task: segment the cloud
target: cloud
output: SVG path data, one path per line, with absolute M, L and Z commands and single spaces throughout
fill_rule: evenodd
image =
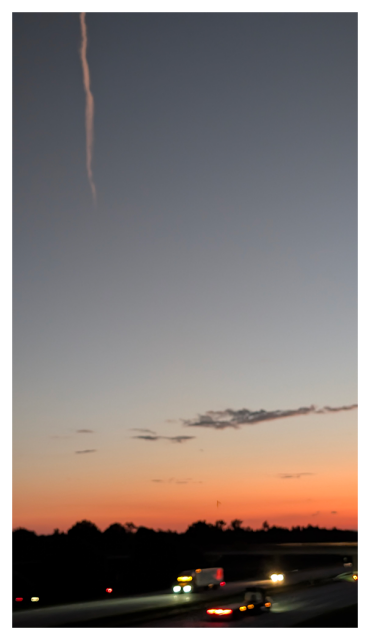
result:
M 285 473 L 281 473 L 276 476 L 279 477 L 282 479 L 295 478 L 299 478 L 302 476 L 315 475 L 314 473 L 310 472 L 301 472 L 297 473 L 290 473 L 292 474 Z
M 135 431 L 143 433 L 155 434 L 156 432 L 149 429 L 133 428 L 131 428 L 130 431 Z
M 331 514 L 337 514 L 337 511 L 331 511 Z
M 78 433 L 94 433 L 94 431 L 93 430 L 85 429 L 80 429 L 75 431 Z
M 347 411 L 357 408 L 357 403 L 349 406 L 334 407 L 325 407 L 322 409 L 318 409 L 313 405 L 296 409 L 280 410 L 267 411 L 263 409 L 256 411 L 251 411 L 247 409 L 236 410 L 228 409 L 221 411 L 208 411 L 204 414 L 200 414 L 197 419 L 191 420 L 182 420 L 184 425 L 190 427 L 203 427 L 221 430 L 228 428 L 238 429 L 242 426 L 247 425 L 251 425 L 263 422 L 284 418 L 311 414 L 315 414 L 331 412 Z
M 132 436 L 133 439 L 139 439 L 152 441 L 156 441 L 161 439 L 164 440 L 168 440 L 174 443 L 180 443 L 187 441 L 191 439 L 195 439 L 195 436 L 177 436 L 171 437 L 159 436 L 142 435 L 138 436 Z
M 353 405 L 337 407 L 330 407 L 328 406 L 324 407 L 324 411 L 327 412 L 335 412 L 352 410 L 358 407 L 358 405 L 357 404 L 353 404 Z
M 320 514 L 320 511 L 318 511 L 316 512 L 311 514 L 311 516 L 316 516 Z
M 166 437 L 165 439 L 169 440 L 175 443 L 181 443 L 191 439 L 193 439 L 196 437 L 194 436 L 178 436 L 174 437 Z
M 86 449 L 88 450 L 82 450 L 74 452 L 77 454 L 85 454 L 95 452 L 97 451 L 94 449 Z
M 86 15 L 83 11 L 80 15 L 81 35 L 81 47 L 80 52 L 83 75 L 83 81 L 86 97 L 85 119 L 86 133 L 86 163 L 87 173 L 93 197 L 94 202 L 96 205 L 96 189 L 93 178 L 92 167 L 93 147 L 94 129 L 93 131 L 94 108 L 94 101 L 90 86 L 90 77 L 89 68 L 87 60 L 87 29 L 85 19 Z

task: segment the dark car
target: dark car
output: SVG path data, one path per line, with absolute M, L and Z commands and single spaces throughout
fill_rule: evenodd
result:
M 268 597 L 264 589 L 257 587 L 249 587 L 244 594 L 244 601 L 223 606 L 217 606 L 207 609 L 207 619 L 219 620 L 234 619 L 240 618 L 246 615 L 252 615 L 270 611 L 272 604 L 271 598 Z

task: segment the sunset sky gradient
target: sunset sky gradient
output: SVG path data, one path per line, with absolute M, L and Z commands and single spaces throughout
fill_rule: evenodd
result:
M 80 55 L 81 34 L 79 14 L 29 14 L 13 16 L 13 525 L 44 533 L 70 528 L 77 520 L 88 519 L 103 529 L 115 522 L 182 531 L 195 520 L 243 520 L 243 526 L 260 527 L 263 521 L 282 526 L 311 525 L 357 529 L 357 17 L 356 13 L 249 14 L 86 14 L 87 55 L 94 106 L 93 183 L 98 196 L 95 207 L 86 169 L 85 95 Z

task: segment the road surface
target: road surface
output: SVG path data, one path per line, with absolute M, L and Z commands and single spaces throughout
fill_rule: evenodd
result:
M 35 608 L 13 612 L 13 627 L 54 627 L 85 623 L 90 623 L 95 620 L 128 614 L 144 612 L 166 608 L 177 610 L 185 605 L 194 605 L 203 601 L 209 601 L 213 594 L 208 591 L 204 593 L 174 594 L 167 591 L 138 596 L 119 598 L 108 598 L 101 600 L 46 607 L 42 608 L 35 604 Z M 295 572 L 286 574 L 285 584 L 292 585 L 303 580 L 307 580 L 331 577 L 342 572 L 344 567 L 336 567 L 332 567 Z M 249 580 L 227 583 L 216 592 L 214 596 L 230 596 L 234 594 L 239 594 L 248 586 L 260 586 L 274 589 L 270 580 Z
M 272 599 L 273 604 L 270 612 L 254 616 L 246 616 L 240 620 L 218 621 L 214 622 L 207 620 L 206 607 L 203 611 L 191 612 L 165 619 L 148 622 L 135 626 L 155 628 L 178 627 L 199 627 L 212 628 L 217 627 L 221 628 L 236 627 L 289 627 L 306 621 L 315 616 L 352 605 L 357 604 L 358 590 L 356 583 L 338 582 L 313 587 L 299 588 L 294 591 L 276 594 Z

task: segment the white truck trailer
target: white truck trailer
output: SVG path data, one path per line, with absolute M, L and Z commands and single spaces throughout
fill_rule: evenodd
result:
M 172 588 L 174 593 L 178 593 L 182 592 L 187 593 L 206 589 L 217 588 L 224 585 L 224 573 L 223 568 L 217 567 L 215 568 L 201 568 L 189 570 L 185 570 L 181 572 Z

